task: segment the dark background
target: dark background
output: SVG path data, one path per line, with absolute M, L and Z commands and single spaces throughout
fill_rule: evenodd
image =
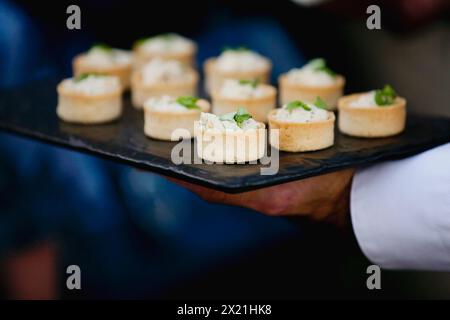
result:
M 3 134 L 0 138 L 0 241 L 1 297 L 8 298 L 207 298 L 450 298 L 450 276 L 445 273 L 436 273 L 383 270 L 381 291 L 369 291 L 366 287 L 366 269 L 369 264 L 359 249 L 351 229 L 338 230 L 332 226 L 312 224 L 306 220 L 268 217 L 250 210 L 206 203 L 188 192 L 157 176 L 87 156 Z M 318 7 L 304 7 L 290 1 L 95 1 L 66 2 L 0 1 L 0 86 L 9 88 L 45 78 L 71 76 L 71 57 L 98 41 L 128 49 L 137 38 L 165 32 L 177 32 L 195 40 L 199 43 L 198 66 L 205 58 L 219 54 L 224 45 L 246 45 L 271 58 L 275 64 L 271 80 L 275 84 L 278 75 L 317 56 L 324 57 L 333 69 L 347 77 L 346 92 L 368 90 L 389 83 L 408 99 L 410 111 L 450 116 L 450 30 L 447 1 L 379 1 L 382 11 L 382 30 L 369 31 L 365 25 L 367 1 L 330 1 Z M 65 290 L 65 267 L 77 263 L 82 269 L 82 291 L 76 292 Z M 82 8 L 82 30 L 66 30 L 66 6 L 75 2 Z

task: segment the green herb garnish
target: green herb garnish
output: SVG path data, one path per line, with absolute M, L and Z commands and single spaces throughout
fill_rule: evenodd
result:
M 391 105 L 395 100 L 397 96 L 397 95 L 394 89 L 389 85 L 385 85 L 383 89 L 377 90 L 375 92 L 375 101 L 378 106 L 384 106 Z
M 222 52 L 227 51 L 233 51 L 240 52 L 249 51 L 249 49 L 247 47 L 243 46 L 232 47 L 228 46 L 224 46 L 222 49 Z
M 332 70 L 326 66 L 322 66 L 324 67 L 317 68 L 314 70 L 320 72 L 324 72 L 331 76 L 332 77 L 336 77 L 336 73 Z
M 325 109 L 326 110 L 328 109 L 328 105 L 327 104 L 323 99 L 318 96 L 317 95 L 315 102 L 313 104 L 317 107 L 321 109 Z
M 146 41 L 150 39 L 150 37 L 144 37 L 146 38 L 141 38 L 135 41 L 134 44 L 135 47 L 138 47 L 145 43 Z
M 80 74 L 74 78 L 74 81 L 78 83 L 79 82 L 80 82 L 86 79 L 91 76 L 100 76 L 99 74 L 93 73 L 82 73 Z
M 235 121 L 238 126 L 238 127 L 242 128 L 243 121 L 244 122 L 252 117 L 247 111 L 245 108 L 241 107 L 236 111 L 238 112 L 233 112 L 221 115 L 219 118 L 222 121 Z
M 321 58 L 316 58 L 311 60 L 307 63 L 307 67 L 308 66 L 313 69 L 320 68 L 326 65 L 326 63 L 325 59 Z
M 155 38 L 159 38 L 163 39 L 167 41 L 169 41 L 175 38 L 175 34 L 171 33 L 163 33 L 165 34 L 161 34 L 154 37 Z
M 92 45 L 90 49 L 91 50 L 99 50 L 108 51 L 112 51 L 113 48 L 108 45 L 107 45 L 103 43 L 98 43 L 93 45 Z
M 196 104 L 199 99 L 199 98 L 191 96 L 181 96 L 176 99 L 176 101 L 177 103 L 187 108 L 188 109 L 200 109 L 200 107 Z
M 260 81 L 259 79 L 254 79 L 250 80 L 246 79 L 241 79 L 240 81 L 239 79 L 239 84 L 244 85 L 249 85 L 253 87 L 254 88 L 255 88 L 259 85 Z
M 336 73 L 334 71 L 327 67 L 326 62 L 326 60 L 322 58 L 318 58 L 311 60 L 307 65 L 317 72 L 324 72 L 333 77 L 337 76 L 336 75 Z
M 240 107 L 237 111 L 235 115 L 234 114 L 234 119 L 239 127 L 242 127 L 242 123 L 247 120 L 253 117 L 247 112 L 248 111 L 244 108 Z
M 161 34 L 153 36 L 141 38 L 135 41 L 133 45 L 137 47 L 140 46 L 144 43 L 151 40 L 157 39 L 161 39 L 167 41 L 171 41 L 174 37 L 175 39 L 175 34 L 171 33 L 163 33 L 165 34 Z
M 300 101 L 296 100 L 297 101 L 292 101 L 288 103 L 285 109 L 292 112 L 292 110 L 299 108 L 302 108 L 307 111 L 311 111 L 311 108 L 306 104 Z

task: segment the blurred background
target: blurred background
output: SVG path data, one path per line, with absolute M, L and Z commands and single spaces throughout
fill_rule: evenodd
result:
M 366 288 L 366 269 L 369 264 L 357 246 L 350 227 L 345 231 L 296 219 L 268 217 L 246 209 L 208 203 L 159 176 L 114 163 L 0 132 L 0 299 L 177 298 L 290 298 L 450 298 L 450 274 L 420 272 L 382 271 L 382 290 L 370 291 Z M 140 1 L 70 1 L 47 2 L 0 0 L 0 89 L 12 88 L 51 77 L 71 76 L 71 58 L 97 42 L 127 49 L 137 38 L 167 32 L 177 32 L 198 42 L 198 67 L 207 58 L 219 54 L 223 47 L 244 45 L 270 58 L 274 64 L 271 83 L 275 83 L 278 75 L 315 57 L 324 57 L 333 69 L 347 77 L 346 92 L 370 90 L 389 83 L 403 96 L 407 97 L 410 110 L 421 113 L 450 116 L 450 25 L 448 0 L 422 0 L 358 1 L 342 0 L 152 1 L 145 4 Z M 78 264 L 82 272 L 82 290 L 66 290 L 66 266 Z M 77 3 L 81 9 L 81 30 L 66 30 L 66 7 Z M 371 3 L 381 6 L 381 30 L 368 30 L 366 9 Z

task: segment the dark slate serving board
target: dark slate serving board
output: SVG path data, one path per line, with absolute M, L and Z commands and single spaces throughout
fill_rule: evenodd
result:
M 0 91 L 0 129 L 61 146 L 85 152 L 191 182 L 231 193 L 246 191 L 322 174 L 353 166 L 361 166 L 389 159 L 397 159 L 409 156 L 450 141 L 450 119 L 413 115 L 409 115 L 405 132 L 397 136 L 383 139 L 363 139 L 348 137 L 337 132 L 334 146 L 325 150 L 305 153 L 280 153 L 279 172 L 275 175 L 260 175 L 260 168 L 268 165 L 255 164 L 237 165 L 215 164 L 187 164 L 175 165 L 170 158 L 171 150 L 175 143 L 153 140 L 146 137 L 143 132 L 143 117 L 141 112 L 133 109 L 129 103 L 129 99 L 125 97 L 125 110 L 122 118 L 114 123 L 94 126 L 74 125 L 59 121 L 55 113 L 57 98 L 55 88 L 58 81 L 46 80 L 30 86 L 7 91 Z

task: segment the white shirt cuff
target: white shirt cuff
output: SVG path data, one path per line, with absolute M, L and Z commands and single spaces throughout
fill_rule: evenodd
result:
M 384 163 L 360 170 L 355 174 L 352 185 L 351 198 L 351 214 L 354 231 L 360 247 L 369 260 L 383 268 L 394 269 L 441 270 L 450 272 L 450 144 L 447 144 L 407 159 Z

